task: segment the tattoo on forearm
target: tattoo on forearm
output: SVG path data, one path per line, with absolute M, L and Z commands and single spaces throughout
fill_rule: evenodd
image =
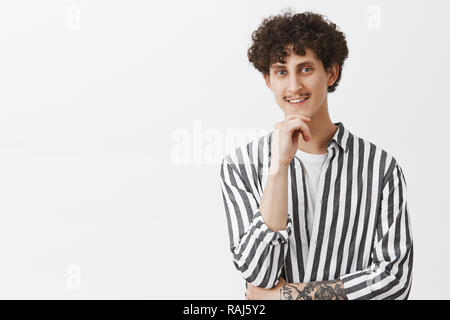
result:
M 330 281 L 320 281 L 304 283 L 297 283 L 299 284 L 289 283 L 285 284 L 280 290 L 280 299 L 283 300 L 348 300 L 344 290 L 343 284 L 341 280 L 332 280 Z

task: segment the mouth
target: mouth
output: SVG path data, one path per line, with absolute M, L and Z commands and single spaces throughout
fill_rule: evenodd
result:
M 292 106 L 299 106 L 305 104 L 308 99 L 309 99 L 310 95 L 305 95 L 307 96 L 296 97 L 289 99 L 284 99 Z

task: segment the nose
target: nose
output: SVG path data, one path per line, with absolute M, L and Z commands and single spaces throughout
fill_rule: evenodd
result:
M 288 81 L 288 89 L 287 87 L 288 94 L 294 94 L 300 91 L 303 87 L 299 78 L 296 74 L 292 74 L 292 72 L 289 76 Z

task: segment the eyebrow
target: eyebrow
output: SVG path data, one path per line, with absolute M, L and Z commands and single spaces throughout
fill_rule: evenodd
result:
M 315 65 L 313 61 L 305 61 L 303 62 L 298 64 L 297 66 L 302 66 L 308 64 Z M 281 67 L 285 67 L 286 65 L 287 64 L 276 63 L 274 64 L 272 64 L 271 67 L 274 68 Z

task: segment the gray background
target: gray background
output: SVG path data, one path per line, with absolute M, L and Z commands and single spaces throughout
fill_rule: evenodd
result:
M 448 205 L 449 187 L 448 79 L 450 46 L 448 38 L 450 6 L 447 1 L 206 1 L 10 1 L 0 3 L 0 298 L 244 299 L 245 285 L 232 263 L 219 179 L 219 159 L 238 144 L 227 138 L 226 131 L 243 139 L 242 130 L 269 130 L 283 115 L 259 73 L 249 65 L 246 55 L 251 33 L 265 17 L 290 6 L 298 11 L 312 10 L 326 15 L 346 33 L 350 54 L 344 66 L 342 80 L 336 92 L 329 95 L 329 108 L 333 122 L 342 121 L 349 130 L 387 150 L 399 161 L 405 173 L 415 252 L 411 299 L 448 299 L 449 232 L 450 210 Z M 180 144 L 179 135 L 189 138 L 190 144 Z M 180 148 L 185 157 L 181 163 L 176 155 Z

